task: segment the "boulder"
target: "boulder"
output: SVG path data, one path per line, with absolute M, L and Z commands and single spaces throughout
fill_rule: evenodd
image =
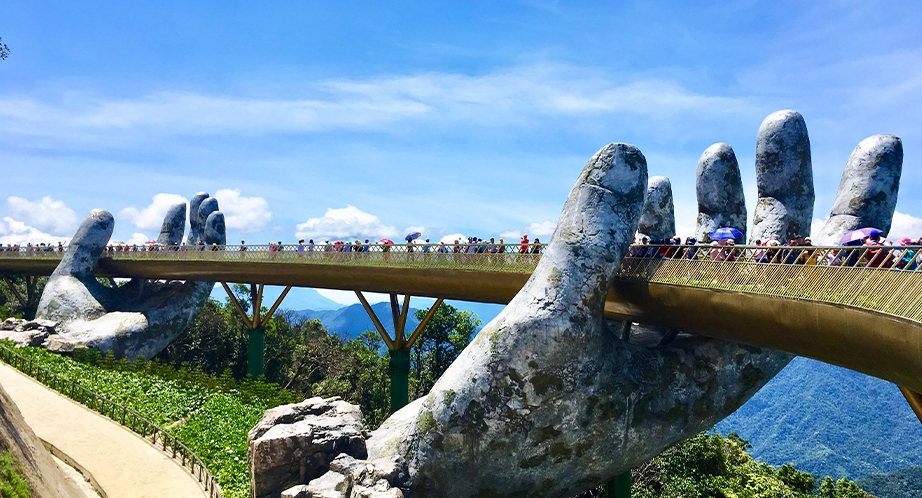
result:
M 696 174 L 696 190 L 698 206 L 698 212 L 695 235 L 698 241 L 710 242 L 709 235 L 718 228 L 725 227 L 738 228 L 745 235 L 747 231 L 747 214 L 743 187 L 738 162 L 732 147 L 725 143 L 716 143 L 704 151 L 699 159 Z
M 8 339 L 20 346 L 31 346 L 36 347 L 45 345 L 50 336 L 56 334 L 55 328 L 58 323 L 50 320 L 37 319 L 32 321 L 14 318 L 9 318 L 0 324 L 0 339 Z
M 278 497 L 282 491 L 299 484 L 304 484 L 322 476 L 329 471 L 331 462 L 342 453 L 358 459 L 367 458 L 365 440 L 368 436 L 368 431 L 359 408 L 336 397 L 326 399 L 315 397 L 299 403 L 280 406 L 267 411 L 259 423 L 249 433 L 248 463 L 251 485 L 251 497 Z

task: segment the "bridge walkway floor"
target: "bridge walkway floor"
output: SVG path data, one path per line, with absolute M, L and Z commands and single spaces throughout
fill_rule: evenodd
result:
M 63 396 L 5 364 L 0 364 L 0 382 L 19 408 L 26 422 L 38 436 L 58 448 L 91 473 L 108 498 L 160 498 L 164 497 L 187 498 L 199 498 L 208 496 L 196 479 L 172 459 L 136 434 L 116 423 Z

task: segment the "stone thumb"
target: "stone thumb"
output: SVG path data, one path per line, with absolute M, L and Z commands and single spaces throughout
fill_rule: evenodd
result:
M 99 258 L 111 237 L 114 227 L 114 218 L 108 211 L 97 209 L 90 212 L 84 220 L 71 240 L 61 261 L 51 276 L 71 276 L 79 278 L 92 277 Z
M 536 269 L 523 289 L 510 304 L 509 308 L 521 306 L 569 316 L 582 314 L 601 317 L 609 286 L 634 237 L 643 207 L 648 177 L 645 157 L 634 145 L 615 143 L 606 146 L 596 153 L 585 167 L 566 200 L 555 231 Z

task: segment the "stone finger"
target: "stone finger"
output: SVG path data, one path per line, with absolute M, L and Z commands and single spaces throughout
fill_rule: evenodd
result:
M 811 227 L 815 197 L 814 190 L 810 143 L 806 125 L 801 113 L 791 110 L 783 110 L 773 113 L 765 118 L 758 131 L 756 150 L 756 167 L 758 200 L 754 213 L 751 240 L 759 239 L 763 241 L 773 239 L 785 242 L 799 235 L 808 235 Z
M 645 198 L 643 210 L 638 225 L 638 233 L 654 241 L 662 241 L 675 235 L 675 224 L 674 203 L 670 180 L 663 176 L 649 177 Z
M 696 174 L 696 191 L 698 206 L 698 212 L 695 235 L 698 241 L 709 242 L 711 233 L 719 227 L 732 227 L 741 231 L 744 239 L 747 231 L 747 215 L 744 192 L 738 162 L 732 147 L 725 143 L 716 143 L 704 151 L 699 159 Z
M 187 240 L 187 245 L 193 245 L 197 244 L 198 240 L 203 240 L 205 218 L 200 216 L 200 208 L 203 202 L 211 196 L 205 192 L 200 192 L 192 197 L 189 207 L 189 211 L 190 231 Z
M 850 231 L 867 227 L 876 227 L 888 235 L 897 200 L 903 160 L 903 149 L 901 139 L 894 135 L 882 134 L 870 137 L 860 142 L 851 154 L 844 171 L 833 207 L 828 219 L 813 242 L 818 245 L 838 245 L 842 237 Z
M 185 230 L 186 216 L 186 203 L 178 203 L 170 207 L 165 215 L 161 231 L 157 241 L 168 246 L 178 246 L 181 242 Z

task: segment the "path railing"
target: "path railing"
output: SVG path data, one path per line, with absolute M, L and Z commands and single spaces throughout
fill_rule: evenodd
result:
M 154 446 L 158 447 L 191 472 L 203 486 L 210 498 L 223 498 L 223 495 L 214 477 L 201 460 L 193 451 L 166 431 L 136 412 L 92 391 L 49 370 L 10 349 L 6 344 L 0 343 L 0 360 L 47 386 L 128 428 L 151 442 Z

